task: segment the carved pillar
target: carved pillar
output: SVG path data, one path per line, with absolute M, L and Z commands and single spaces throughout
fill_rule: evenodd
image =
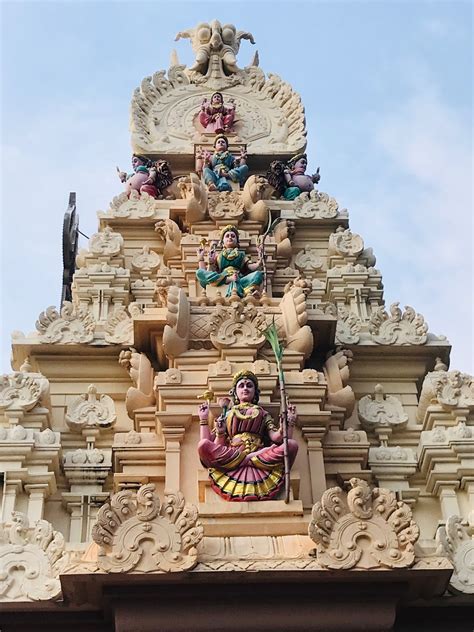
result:
M 314 503 L 319 500 L 326 489 L 326 480 L 322 444 L 322 440 L 326 432 L 326 428 L 307 426 L 302 426 L 302 433 L 308 445 L 308 457 L 310 470 L 311 482 L 312 502 Z
M 38 483 L 34 484 L 25 484 L 25 491 L 29 494 L 28 510 L 27 514 L 29 519 L 32 523 L 43 518 L 44 504 L 45 499 L 49 491 L 49 487 L 47 483 Z
M 448 517 L 452 515 L 459 515 L 460 511 L 456 493 L 455 488 L 451 482 L 447 484 L 440 484 L 438 488 L 438 495 L 440 500 L 440 504 L 442 512 L 443 520 L 447 520 Z
M 1 519 L 0 521 L 9 521 L 12 513 L 15 509 L 16 499 L 18 495 L 22 490 L 22 479 L 17 478 L 8 479 L 8 472 L 5 472 L 4 492 L 2 506 Z
M 192 414 L 186 414 L 157 412 L 156 416 L 159 423 L 165 440 L 165 454 L 166 458 L 165 473 L 165 493 L 180 490 L 181 476 L 181 444 L 185 434 L 191 423 L 192 419 Z

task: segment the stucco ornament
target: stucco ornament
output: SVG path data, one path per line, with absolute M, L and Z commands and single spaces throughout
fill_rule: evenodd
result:
M 440 546 L 440 553 L 445 554 L 452 563 L 454 567 L 454 572 L 450 580 L 449 591 L 457 593 L 474 594 L 474 530 L 464 525 L 462 520 L 459 516 L 453 515 L 448 517 L 445 527 L 440 527 L 437 533 L 437 540 Z
M 117 306 L 109 315 L 104 329 L 105 333 L 105 341 L 111 344 L 121 344 L 128 345 L 133 344 L 133 319 L 128 310 L 123 306 Z
M 203 528 L 198 518 L 198 512 L 195 506 L 185 504 L 184 496 L 179 492 L 167 495 L 162 504 L 153 484 L 147 484 L 139 488 L 136 496 L 129 490 L 119 492 L 113 495 L 110 501 L 100 508 L 97 521 L 92 530 L 92 538 L 101 547 L 98 556 L 98 566 L 105 572 L 119 573 L 124 572 L 158 573 L 184 571 L 193 568 L 197 562 L 197 547 L 203 536 Z
M 360 339 L 361 321 L 358 315 L 345 306 L 339 306 L 337 312 L 337 318 L 338 316 L 335 338 L 336 344 L 357 344 Z
M 404 314 L 399 307 L 399 303 L 397 302 L 390 305 L 390 317 L 383 306 L 378 307 L 372 314 L 369 321 L 369 331 L 372 336 L 372 340 L 377 343 L 390 345 L 394 344 L 407 345 L 416 345 L 425 344 L 427 340 L 428 325 L 425 323 L 424 318 L 421 314 L 417 314 L 413 308 L 406 305 Z
M 326 193 L 315 190 L 303 193 L 296 198 L 294 202 L 294 210 L 296 218 L 333 219 L 339 215 L 343 216 L 347 215 L 347 211 L 344 215 L 345 208 L 340 213 L 337 201 Z
M 128 389 L 126 396 L 126 407 L 129 417 L 133 419 L 134 412 L 137 409 L 154 405 L 156 400 L 153 388 L 154 375 L 154 371 L 150 361 L 144 353 L 138 353 L 135 349 L 131 348 L 120 353 L 119 360 L 119 364 L 127 370 L 134 385 Z
M 58 599 L 61 595 L 61 588 L 55 567 L 63 553 L 65 544 L 63 535 L 59 531 L 54 531 L 52 525 L 45 520 L 39 520 L 31 528 L 26 514 L 13 511 L 10 523 L 0 523 L 0 602 L 11 601 L 33 601 Z
M 237 192 L 222 192 L 210 197 L 208 203 L 209 215 L 214 221 L 227 223 L 232 222 L 238 223 L 243 218 L 245 211 L 244 203 L 241 195 Z
M 210 319 L 210 338 L 214 346 L 218 349 L 233 347 L 246 347 L 256 349 L 260 348 L 265 342 L 265 338 L 262 331 L 266 329 L 266 320 L 264 312 L 251 305 L 245 305 L 240 301 L 235 301 L 230 307 L 218 306 Z
M 118 218 L 153 218 L 159 213 L 159 205 L 154 197 L 145 192 L 141 193 L 133 189 L 129 195 L 125 191 L 113 198 L 110 204 L 110 207 L 106 215 L 111 215 Z
M 71 302 L 64 301 L 60 314 L 53 306 L 48 307 L 45 311 L 40 314 L 36 323 L 36 328 L 39 333 L 39 341 L 53 344 L 60 343 L 64 344 L 85 343 L 91 343 L 94 337 L 95 320 L 92 314 L 87 308 L 83 307 L 76 308 Z
M 173 285 L 168 288 L 167 295 L 167 323 L 164 328 L 163 335 L 163 349 L 168 357 L 176 357 L 188 349 L 190 328 L 190 307 L 186 292 L 181 288 Z
M 158 236 L 164 241 L 163 258 L 165 263 L 171 258 L 181 253 L 181 245 L 182 233 L 176 222 L 168 218 L 167 219 L 159 220 L 155 225 L 155 230 Z
M 87 394 L 83 394 L 76 398 L 68 405 L 65 420 L 70 429 L 77 432 L 94 428 L 109 428 L 115 423 L 116 419 L 115 407 L 112 398 L 104 394 L 97 398 L 97 389 L 95 385 L 89 385 Z
M 360 235 L 351 232 L 350 229 L 345 229 L 341 226 L 339 226 L 336 231 L 336 232 L 330 235 L 329 240 L 328 255 L 338 254 L 344 257 L 356 257 L 362 253 L 364 249 L 364 243 Z
M 300 352 L 308 358 L 313 348 L 314 338 L 311 328 L 307 324 L 308 318 L 306 298 L 306 294 L 304 288 L 298 285 L 294 284 L 284 295 L 281 300 L 280 305 L 286 340 L 285 348 Z
M 328 404 L 337 406 L 345 409 L 345 418 L 349 417 L 354 409 L 355 401 L 355 396 L 353 390 L 347 383 L 350 377 L 349 366 L 353 358 L 353 351 L 337 349 L 335 353 L 328 356 L 323 368 L 323 370 L 328 386 L 327 400 Z
M 142 250 L 133 256 L 131 262 L 132 269 L 144 275 L 154 273 L 160 265 L 161 260 L 158 254 L 151 250 L 149 246 L 143 246 Z
M 103 231 L 93 234 L 89 241 L 89 252 L 97 256 L 104 256 L 111 257 L 120 254 L 122 250 L 124 241 L 122 235 L 113 231 L 113 229 L 108 226 L 106 226 Z
M 208 199 L 208 188 L 197 174 L 191 172 L 189 177 L 183 177 L 179 180 L 177 187 L 180 192 L 182 198 L 186 199 L 186 221 L 189 226 L 194 223 L 205 219 Z
M 391 395 L 384 394 L 382 385 L 376 384 L 373 395 L 368 394 L 361 398 L 358 403 L 358 410 L 360 419 L 363 426 L 366 430 L 373 429 L 378 426 L 390 426 L 393 428 L 402 428 L 408 423 L 408 415 L 404 412 L 403 407 L 399 399 Z
M 309 526 L 309 535 L 317 546 L 315 552 L 318 561 L 324 568 L 337 569 L 352 569 L 403 568 L 410 567 L 414 562 L 414 544 L 419 536 L 419 528 L 412 518 L 411 510 L 405 503 L 396 501 L 395 492 L 382 488 L 371 489 L 365 481 L 354 478 L 349 481 L 352 489 L 346 494 L 338 486 L 325 491 L 320 502 L 315 504 L 312 511 L 312 519 Z
M 311 248 L 308 243 L 305 248 L 296 255 L 294 263 L 296 267 L 300 270 L 309 271 L 314 271 L 319 270 L 323 267 L 323 262 L 322 258 L 318 254 L 317 248 Z
M 11 409 L 20 410 L 27 412 L 33 409 L 49 392 L 49 383 L 47 379 L 39 374 L 32 374 L 21 372 L 17 372 L 7 375 L 0 376 L 0 410 L 6 410 Z

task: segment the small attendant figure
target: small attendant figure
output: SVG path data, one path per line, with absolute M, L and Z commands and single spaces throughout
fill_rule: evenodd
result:
M 268 181 L 278 192 L 282 197 L 288 200 L 293 200 L 304 192 L 310 193 L 314 189 L 314 185 L 320 181 L 319 167 L 314 175 L 310 175 L 306 174 L 307 162 L 307 154 L 298 154 L 289 160 L 286 165 L 280 161 L 273 161 L 270 166 L 267 176 Z
M 228 105 L 224 105 L 223 95 L 219 92 L 215 92 L 211 97 L 210 103 L 207 99 L 203 100 L 199 117 L 200 122 L 207 132 L 219 133 L 232 131 L 235 114 L 235 105 L 231 98 Z
M 140 193 L 146 193 L 155 198 L 163 195 L 163 191 L 172 184 L 173 178 L 169 163 L 165 160 L 160 159 L 155 163 L 144 156 L 133 153 L 132 162 L 133 173 L 128 174 L 122 171 L 117 167 L 118 176 L 121 182 L 125 183 L 125 191 L 129 197 L 131 192 L 134 189 Z

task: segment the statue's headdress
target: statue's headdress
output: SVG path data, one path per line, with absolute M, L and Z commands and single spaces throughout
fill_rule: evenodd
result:
M 297 161 L 298 161 L 304 158 L 306 161 L 307 159 L 307 155 L 306 153 L 302 153 L 294 156 L 289 160 L 287 164 L 291 169 L 292 166 L 293 168 Z
M 226 142 L 226 146 L 228 149 L 229 143 L 228 139 L 226 135 L 221 133 L 222 134 L 217 134 L 214 140 L 214 148 L 216 144 L 216 142 L 220 139 L 224 139 Z
M 140 154 L 134 153 L 133 156 L 144 162 L 145 166 L 149 167 L 152 163 L 152 161 L 150 161 L 150 159 L 145 156 Z

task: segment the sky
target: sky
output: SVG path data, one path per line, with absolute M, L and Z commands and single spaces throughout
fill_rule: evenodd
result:
M 471 1 L 375 1 L 287 2 L 255 0 L 248 2 L 95 2 L 91 1 L 31 2 L 0 0 L 1 72 L 0 372 L 10 372 L 10 332 L 34 332 L 37 316 L 50 305 L 59 306 L 62 280 L 62 223 L 70 191 L 76 191 L 81 231 L 90 237 L 97 229 L 97 211 L 107 209 L 112 197 L 122 190 L 114 166 L 128 167 L 130 161 L 129 106 L 132 93 L 144 77 L 169 67 L 171 49 L 177 50 L 181 63 L 192 63 L 190 40 L 173 41 L 177 32 L 217 18 L 254 34 L 256 45 L 243 41 L 238 58 L 239 67 L 245 67 L 258 49 L 262 70 L 278 74 L 300 93 L 307 112 L 309 172 L 320 167 L 322 177 L 318 188 L 336 198 L 342 208 L 348 208 L 351 230 L 362 235 L 366 247 L 372 247 L 384 280 L 386 306 L 397 300 L 423 314 L 432 333 L 446 335 L 452 344 L 451 368 L 473 374 L 473 236 L 472 149 L 473 10 Z M 87 239 L 81 238 L 80 247 L 87 248 Z

